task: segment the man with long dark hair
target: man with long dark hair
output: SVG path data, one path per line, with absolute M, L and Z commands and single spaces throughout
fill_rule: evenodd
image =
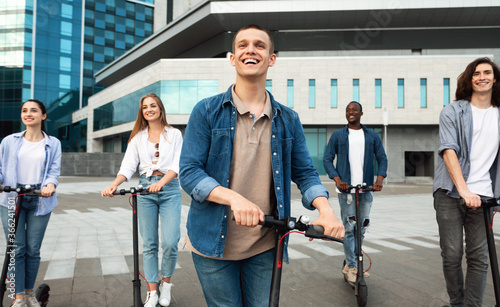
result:
M 481 306 L 485 288 L 488 264 L 487 247 L 483 214 L 481 206 L 481 197 L 500 197 L 500 176 L 496 177 L 497 172 L 500 129 L 499 117 L 500 95 L 497 80 L 500 76 L 500 71 L 497 65 L 488 58 L 478 58 L 467 66 L 458 79 L 455 102 L 448 105 L 441 111 L 439 124 L 440 146 L 438 152 L 438 166 L 436 170 L 433 191 L 436 216 L 439 227 L 441 253 L 443 261 L 443 270 L 451 306 Z M 465 250 L 467 261 L 467 270 L 465 284 L 461 265 L 463 256 L 463 233 L 465 229 Z M 465 204 L 459 200 L 465 199 Z

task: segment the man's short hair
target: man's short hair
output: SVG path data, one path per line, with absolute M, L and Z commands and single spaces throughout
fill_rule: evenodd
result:
M 354 103 L 358 104 L 360 108 L 360 112 L 362 112 L 362 106 L 359 102 L 355 101 L 350 101 L 352 102 L 349 102 L 347 106 L 346 105 L 346 109 L 347 107 L 348 106 L 352 103 Z
M 459 76 L 457 80 L 457 87 L 455 97 L 455 101 L 461 100 L 465 100 L 470 101 L 472 96 L 472 77 L 475 71 L 477 66 L 481 64 L 490 64 L 493 70 L 494 78 L 498 81 L 500 81 L 500 70 L 499 66 L 495 63 L 488 57 L 481 57 L 468 64 L 466 68 Z M 500 87 L 498 82 L 494 82 L 492 89 L 492 105 L 500 108 Z
M 274 41 L 272 36 L 268 30 L 258 25 L 254 24 L 249 24 L 239 29 L 236 33 L 233 38 L 232 45 L 232 52 L 234 55 L 235 49 L 235 40 L 237 36 L 241 31 L 249 29 L 256 29 L 264 32 L 268 35 L 270 42 L 269 50 L 270 52 L 268 53 L 273 54 L 274 52 Z

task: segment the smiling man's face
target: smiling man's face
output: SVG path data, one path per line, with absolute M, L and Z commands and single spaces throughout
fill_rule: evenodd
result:
M 235 67 L 238 75 L 244 77 L 255 77 L 266 76 L 268 68 L 273 66 L 276 60 L 276 55 L 271 52 L 271 41 L 267 33 L 261 30 L 251 28 L 240 31 L 235 38 L 234 43 L 234 52 L 230 57 L 231 64 Z
M 482 63 L 477 65 L 475 70 L 472 76 L 472 86 L 473 92 L 482 93 L 488 92 L 492 90 L 493 85 L 496 81 L 494 74 L 493 69 L 491 65 L 487 63 Z

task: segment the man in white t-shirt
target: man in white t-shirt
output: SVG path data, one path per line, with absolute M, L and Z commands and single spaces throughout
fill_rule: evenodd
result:
M 372 130 L 361 124 L 360 119 L 363 114 L 361 104 L 353 100 L 346 106 L 346 118 L 348 123 L 344 128 L 336 130 L 331 136 L 325 152 L 323 161 L 325 169 L 329 177 L 336 182 L 342 219 L 345 228 L 344 249 L 346 260 L 342 273 L 347 276 L 347 280 L 352 283 L 356 282 L 357 266 L 356 256 L 357 252 L 357 242 L 356 237 L 357 225 L 355 217 L 356 204 L 354 191 L 348 191 L 348 186 L 366 183 L 368 187 L 372 186 L 374 191 L 381 191 L 383 184 L 383 180 L 387 175 L 387 158 L 380 137 Z M 361 217 L 361 227 L 362 239 L 370 221 L 369 216 L 373 198 L 371 190 L 359 195 L 359 201 Z M 375 175 L 374 159 L 378 164 L 378 169 Z M 369 277 L 368 273 L 364 271 L 364 276 Z M 336 165 L 332 164 L 336 157 Z
M 497 169 L 500 133 L 499 120 L 500 92 L 496 80 L 500 75 L 499 67 L 488 58 L 479 58 L 469 64 L 465 70 L 458 78 L 456 94 L 456 101 L 448 105 L 441 111 L 439 127 L 440 145 L 438 152 L 438 165 L 435 172 L 433 192 L 437 220 L 439 227 L 441 254 L 443 262 L 443 270 L 451 306 L 481 306 L 485 289 L 488 264 L 487 245 L 483 212 L 481 206 L 481 197 L 500 197 L 500 182 Z M 465 250 L 467 261 L 467 271 L 465 281 L 462 266 L 464 229 L 465 231 Z M 465 205 L 460 199 L 465 199 Z

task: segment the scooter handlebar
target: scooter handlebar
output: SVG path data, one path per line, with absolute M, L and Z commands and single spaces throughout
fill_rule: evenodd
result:
M 486 197 L 481 197 L 481 206 L 484 207 L 490 207 L 499 206 L 500 204 L 500 198 Z M 465 205 L 465 199 L 461 198 L 460 198 L 459 202 L 461 205 Z
M 22 194 L 20 193 L 30 196 L 35 196 L 46 197 L 41 195 L 41 190 L 35 190 L 29 185 L 27 185 L 23 187 L 16 187 L 16 188 L 8 186 L 0 186 L 0 191 L 5 192 L 17 192 L 18 194 Z
M 264 222 L 259 222 L 259 224 L 265 227 L 275 227 L 287 230 L 295 230 L 305 231 L 305 236 L 308 237 L 320 239 L 327 239 L 341 243 L 343 243 L 343 240 L 330 236 L 324 235 L 324 228 L 319 225 L 312 225 L 308 224 L 310 219 L 306 216 L 301 216 L 298 221 L 294 218 L 280 220 L 271 215 L 266 215 L 264 218 Z
M 146 189 L 148 188 L 144 188 L 142 185 L 138 185 L 137 187 L 132 187 L 129 189 L 118 189 L 114 192 L 111 194 L 116 195 L 135 194 L 144 195 L 153 194 Z M 161 191 L 164 189 L 162 188 L 160 191 Z
M 348 190 L 355 189 L 355 190 L 370 191 L 374 191 L 373 188 L 373 186 L 368 186 L 364 183 L 362 184 L 354 185 L 350 185 L 348 186 Z

